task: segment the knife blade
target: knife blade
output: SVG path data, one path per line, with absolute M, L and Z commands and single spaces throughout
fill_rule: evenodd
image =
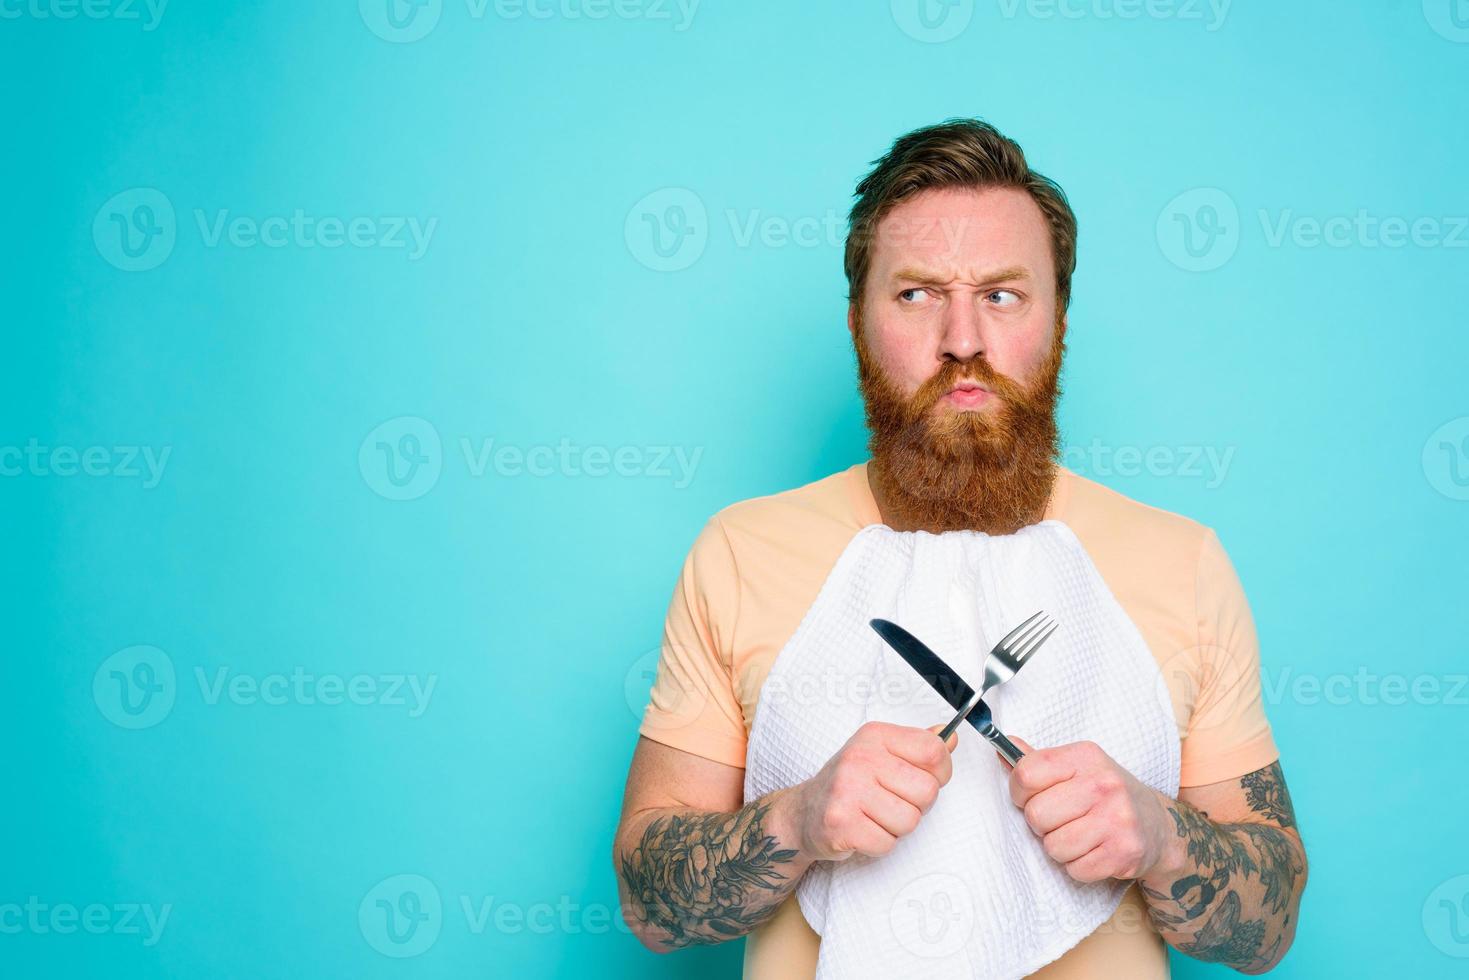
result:
M 965 710 L 965 720 L 982 736 L 993 745 L 1013 767 L 1024 755 L 994 724 L 989 709 L 960 675 L 926 645 L 902 627 L 884 619 L 876 618 L 869 621 L 872 628 L 943 698 L 956 710 Z
M 885 619 L 878 618 L 870 620 L 871 627 L 942 697 L 956 710 L 970 704 L 975 692 L 963 678 L 925 644 L 902 627 Z

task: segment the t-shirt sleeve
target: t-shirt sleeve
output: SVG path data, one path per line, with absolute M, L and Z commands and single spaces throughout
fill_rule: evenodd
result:
M 734 629 L 739 610 L 740 588 L 738 571 L 727 534 L 717 516 L 709 520 L 696 539 L 685 560 L 668 608 L 656 675 L 639 730 L 644 737 L 730 766 L 745 766 L 746 734 L 742 709 L 735 693 L 732 674 Z
M 1199 666 L 1196 694 L 1181 749 L 1181 786 L 1198 786 L 1236 778 L 1269 765 L 1280 757 L 1265 713 L 1260 674 L 1260 653 L 1254 621 L 1241 583 L 1215 532 L 1209 529 L 1204 537 L 1198 561 L 1195 586 Z

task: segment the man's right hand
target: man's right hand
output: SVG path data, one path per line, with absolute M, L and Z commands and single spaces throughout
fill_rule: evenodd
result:
M 863 725 L 814 777 L 798 785 L 780 801 L 789 807 L 787 817 L 798 838 L 802 856 L 817 860 L 843 860 L 855 853 L 878 857 L 891 851 L 899 838 L 912 832 L 952 775 L 951 753 L 957 746 L 957 735 L 952 735 L 946 745 L 936 737 L 942 724 L 926 729 L 873 721 Z

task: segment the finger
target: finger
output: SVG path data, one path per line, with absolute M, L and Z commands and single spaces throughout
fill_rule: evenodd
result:
M 953 733 L 952 732 L 944 743 L 951 753 L 957 748 L 958 742 L 957 728 Z M 930 726 L 928 730 L 938 735 L 945 726 L 944 724 L 938 724 Z
M 943 774 L 951 765 L 951 752 L 935 736 L 931 729 L 909 728 L 900 728 L 886 738 L 884 744 L 890 753 L 912 764 L 934 773 L 943 782 L 947 782 L 947 775 Z
M 1032 747 L 1021 739 L 1017 738 L 1010 738 L 1010 741 L 1014 744 L 1021 750 L 1022 756 L 1027 755 L 1034 751 Z M 998 746 L 995 746 L 996 757 L 1003 763 L 1007 771 L 1012 771 L 1015 767 L 1005 755 L 1000 750 Z
M 879 785 L 926 813 L 932 805 L 941 786 L 934 774 L 890 755 L 890 763 L 877 769 L 875 775 Z
M 874 788 L 862 802 L 861 809 L 866 816 L 886 832 L 895 837 L 901 837 L 915 829 L 922 815 L 917 807 L 893 793 L 878 786 Z
M 1022 807 L 1037 793 L 1069 778 L 1075 774 L 1075 767 L 1071 754 L 1059 749 L 1034 749 L 1026 753 L 1010 773 L 1009 784 L 1013 803 Z
M 896 843 L 897 837 L 886 830 L 870 818 L 864 817 L 859 825 L 853 832 L 850 844 L 851 848 L 848 854 L 854 851 L 863 855 L 880 856 L 890 852 Z
M 1096 849 L 1106 835 L 1105 825 L 1099 820 L 1082 818 L 1070 822 L 1043 836 L 1043 847 L 1048 856 L 1058 863 L 1067 864 L 1078 860 Z
M 1086 854 L 1066 864 L 1065 869 L 1068 875 L 1078 882 L 1089 883 L 1100 881 L 1111 877 L 1108 867 L 1108 858 L 1105 848 L 1100 844 Z
M 1030 796 L 1023 808 L 1026 822 L 1035 833 L 1044 835 L 1086 815 L 1096 803 L 1096 796 L 1085 791 L 1078 781 L 1069 779 Z

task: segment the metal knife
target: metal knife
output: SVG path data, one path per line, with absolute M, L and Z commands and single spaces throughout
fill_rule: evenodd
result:
M 989 708 L 964 679 L 925 644 L 903 628 L 885 619 L 877 618 L 869 621 L 872 628 L 946 701 L 956 709 L 966 709 L 965 719 L 1014 766 L 1023 756 L 1023 752 L 994 726 Z

